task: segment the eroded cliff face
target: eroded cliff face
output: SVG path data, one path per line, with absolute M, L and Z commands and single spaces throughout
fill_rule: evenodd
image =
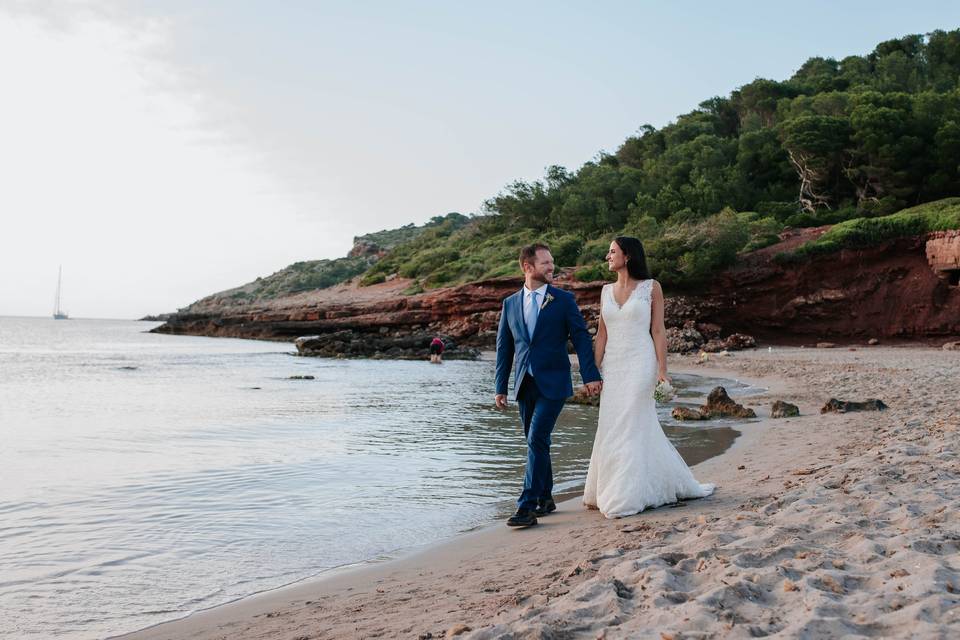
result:
M 960 336 L 960 288 L 928 258 L 927 237 L 902 239 L 867 249 L 841 251 L 797 264 L 779 265 L 772 256 L 822 232 L 819 228 L 786 237 L 783 242 L 746 256 L 738 265 L 720 274 L 706 292 L 696 295 L 667 295 L 666 322 L 678 332 L 699 332 L 706 339 L 721 339 L 735 333 L 756 335 L 768 341 L 795 340 L 815 342 L 821 338 L 859 340 L 863 338 Z M 502 300 L 521 287 L 520 277 L 492 279 L 405 297 L 398 286 L 388 286 L 379 294 L 367 287 L 361 295 L 351 295 L 349 289 L 326 294 L 322 300 L 293 302 L 292 306 L 274 305 L 273 309 L 237 306 L 178 313 L 155 332 L 293 341 L 299 336 L 356 333 L 360 345 L 365 335 L 377 338 L 376 344 L 407 343 L 410 336 L 443 335 L 457 346 L 489 348 L 494 344 Z M 580 283 L 562 275 L 555 284 L 574 292 L 589 324 L 595 326 L 602 283 Z M 934 235 L 937 264 L 949 264 L 957 233 Z M 346 356 L 372 354 L 345 352 Z
M 345 330 L 382 335 L 408 335 L 414 332 L 443 334 L 461 341 L 481 342 L 490 334 L 495 333 L 502 299 L 520 287 L 521 279 L 503 278 L 477 282 L 453 288 L 441 289 L 410 296 L 402 295 L 394 287 L 379 297 L 329 296 L 322 302 L 305 306 L 262 308 L 238 306 L 181 313 L 153 331 L 167 333 L 286 340 L 291 340 L 299 336 L 331 333 Z
M 806 262 L 780 266 L 772 258 L 778 250 L 776 246 L 755 253 L 719 276 L 704 299 L 712 304 L 703 308 L 702 319 L 722 324 L 726 329 L 748 332 L 771 340 L 779 336 L 853 338 L 876 337 L 932 338 L 960 334 L 960 289 L 938 264 L 928 259 L 928 241 L 939 247 L 945 238 L 955 238 L 957 231 L 922 237 L 900 239 L 865 249 L 849 249 L 815 258 Z M 947 261 L 946 249 L 934 254 Z
M 947 284 L 955 286 L 960 285 L 960 230 L 933 232 L 926 241 L 925 250 L 928 263 L 936 275 Z
M 447 358 L 475 357 L 479 348 L 490 348 L 494 346 L 502 300 L 522 287 L 522 280 L 518 277 L 493 279 L 408 296 L 402 294 L 397 286 L 385 287 L 381 295 L 373 295 L 370 286 L 357 295 L 354 289 L 326 293 L 322 301 L 285 307 L 257 308 L 246 306 L 201 307 L 193 312 L 179 313 L 153 331 L 165 333 L 294 341 L 297 337 L 318 336 L 326 340 L 299 341 L 298 345 L 311 345 L 310 351 L 299 350 L 305 355 L 413 358 L 426 356 L 430 336 L 441 336 L 448 345 Z M 594 325 L 601 283 L 578 283 L 560 278 L 558 284 L 574 291 L 584 306 L 584 316 Z

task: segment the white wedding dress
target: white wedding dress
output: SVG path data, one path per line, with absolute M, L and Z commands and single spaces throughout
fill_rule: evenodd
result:
M 600 402 L 599 421 L 582 501 L 589 507 L 597 508 L 608 518 L 624 517 L 684 498 L 705 497 L 714 492 L 715 484 L 700 484 L 665 434 L 659 422 L 653 393 L 657 380 L 657 359 L 650 330 L 652 278 L 640 282 L 622 306 L 618 305 L 613 296 L 613 285 L 604 285 L 601 295 L 601 311 L 607 333 L 607 342 L 602 361 L 603 384 Z

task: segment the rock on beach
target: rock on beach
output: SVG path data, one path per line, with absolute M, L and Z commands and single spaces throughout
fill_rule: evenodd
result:
M 756 414 L 753 409 L 747 408 L 737 403 L 730 398 L 724 387 L 718 386 L 713 389 L 708 396 L 706 404 L 696 410 L 680 406 L 674 408 L 671 415 L 678 420 L 706 420 L 719 417 L 736 418 L 755 418 Z
M 781 418 L 796 417 L 800 415 L 799 408 L 795 405 L 783 401 L 779 400 L 774 402 L 771 409 L 771 418 Z
M 841 401 L 832 397 L 820 410 L 821 414 L 833 412 L 842 413 L 857 411 L 882 411 L 888 408 L 884 402 L 878 399 L 869 399 L 865 401 Z

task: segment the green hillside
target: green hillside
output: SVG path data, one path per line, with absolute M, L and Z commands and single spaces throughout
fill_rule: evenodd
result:
M 373 262 L 369 257 L 348 257 L 335 259 L 298 262 L 268 276 L 259 278 L 240 287 L 216 294 L 212 297 L 238 302 L 257 302 L 295 294 L 310 290 L 328 288 L 357 276 L 367 270 Z
M 412 290 L 447 285 L 483 277 L 517 272 L 515 257 L 518 246 L 538 238 L 550 243 L 560 266 L 581 266 L 577 277 L 589 280 L 607 275 L 599 263 L 612 236 L 622 233 L 639 236 L 647 247 L 652 271 L 662 281 L 674 287 L 696 287 L 736 259 L 738 253 L 771 244 L 784 228 L 843 223 L 812 246 L 795 253 L 798 258 L 853 242 L 872 241 L 896 230 L 956 227 L 956 214 L 947 214 L 928 224 L 916 211 L 890 216 L 905 208 L 960 195 L 960 30 L 908 36 L 880 43 L 870 54 L 839 59 L 815 57 L 803 63 L 792 77 L 782 81 L 759 78 L 724 97 L 712 97 L 660 130 L 646 124 L 612 153 L 603 153 L 574 172 L 551 166 L 542 180 L 512 183 L 486 203 L 486 213 L 457 230 L 442 224 L 397 247 L 367 271 L 362 282 L 375 283 L 394 273 L 417 280 Z M 950 199 L 942 205 L 953 212 Z
M 436 216 L 424 225 L 409 224 L 396 229 L 379 231 L 354 238 L 354 248 L 362 250 L 360 255 L 353 255 L 341 258 L 297 262 L 268 276 L 259 278 L 242 286 L 215 294 L 198 302 L 225 301 L 232 303 L 260 302 L 308 291 L 327 288 L 347 281 L 369 270 L 378 261 L 380 252 L 388 252 L 398 246 L 406 246 L 414 242 L 420 235 L 438 228 L 457 229 L 467 224 L 469 218 L 458 213 L 451 213 L 444 216 Z
M 269 276 L 216 296 L 238 302 L 263 300 L 330 286 L 361 275 L 361 285 L 376 284 L 394 275 L 415 280 L 407 293 L 489 277 L 517 273 L 517 248 L 536 239 L 548 242 L 560 267 L 577 267 L 576 277 L 586 281 L 610 276 L 601 262 L 613 235 L 636 235 L 644 241 L 653 275 L 672 288 L 698 288 L 743 253 L 772 244 L 786 227 L 837 225 L 818 240 L 777 259 L 788 261 L 906 234 L 957 227 L 960 186 L 960 29 L 906 37 L 879 43 L 871 53 L 839 59 L 817 57 L 806 60 L 788 80 L 757 79 L 722 97 L 712 97 L 660 130 L 645 124 L 611 153 L 602 152 L 575 171 L 552 165 L 541 180 L 514 182 L 486 202 L 484 214 L 470 218 L 456 213 L 435 217 L 426 224 L 376 232 L 354 239 L 366 249 L 353 257 L 297 263 Z

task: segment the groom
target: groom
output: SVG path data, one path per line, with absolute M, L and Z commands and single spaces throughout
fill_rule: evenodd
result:
M 534 244 L 522 248 L 519 259 L 525 278 L 524 288 L 504 300 L 497 338 L 496 383 L 495 405 L 503 410 L 507 405 L 508 380 L 512 365 L 516 374 L 510 398 L 517 401 L 527 443 L 527 460 L 523 491 L 519 499 L 516 513 L 507 521 L 507 526 L 535 526 L 537 519 L 557 509 L 552 496 L 553 476 L 549 450 L 552 430 L 567 397 L 573 395 L 567 341 L 572 340 L 578 356 L 581 374 L 588 393 L 594 395 L 600 393 L 601 377 L 594 361 L 591 339 L 573 294 L 551 286 L 554 264 L 549 248 L 543 244 Z

